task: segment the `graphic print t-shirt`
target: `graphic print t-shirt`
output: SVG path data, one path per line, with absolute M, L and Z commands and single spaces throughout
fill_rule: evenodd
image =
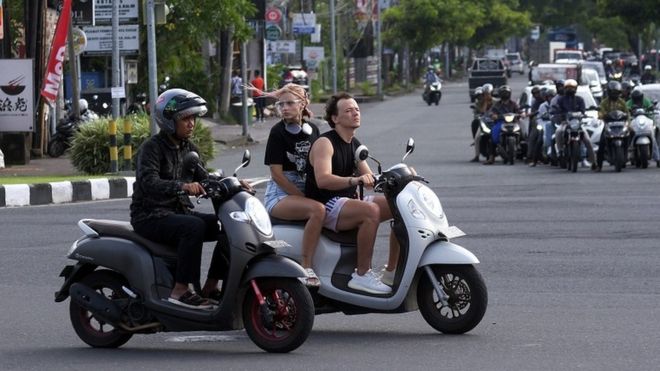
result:
M 312 133 L 308 135 L 301 130 L 298 134 L 292 134 L 286 130 L 284 121 L 280 121 L 272 127 L 268 139 L 265 154 L 264 165 L 282 165 L 283 171 L 296 171 L 302 178 L 304 175 L 310 149 L 313 142 L 318 138 L 320 133 L 318 127 L 311 123 L 307 123 L 312 127 Z

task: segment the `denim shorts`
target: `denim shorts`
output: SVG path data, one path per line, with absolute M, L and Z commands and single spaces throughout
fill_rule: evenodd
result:
M 281 200 L 289 195 L 274 181 L 272 179 L 268 182 L 264 197 L 264 204 L 269 214 L 270 214 L 274 206 Z M 300 191 L 304 193 L 305 181 L 296 171 L 285 171 L 284 173 L 285 177 L 295 185 Z

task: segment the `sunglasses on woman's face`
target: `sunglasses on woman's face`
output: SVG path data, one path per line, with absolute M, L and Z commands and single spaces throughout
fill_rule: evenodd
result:
M 287 106 L 293 106 L 301 101 L 299 100 L 293 100 L 289 101 L 280 101 L 276 102 L 276 105 L 280 107 Z

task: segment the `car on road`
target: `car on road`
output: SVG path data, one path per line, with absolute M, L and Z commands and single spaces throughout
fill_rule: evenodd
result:
M 594 98 L 599 102 L 603 97 L 603 90 L 601 84 L 600 78 L 598 74 L 595 70 L 588 68 L 583 67 L 581 71 L 579 84 L 589 87 Z
M 525 66 L 524 68 L 524 63 L 520 55 L 520 53 L 516 52 L 514 53 L 507 53 L 506 56 L 507 61 L 508 60 L 509 64 L 509 68 L 511 72 L 515 72 L 521 75 L 524 74 Z
M 480 87 L 487 83 L 491 83 L 496 90 L 500 86 L 507 84 L 506 68 L 501 59 L 493 58 L 476 58 L 473 62 L 469 70 L 470 74 L 468 80 L 470 101 L 474 103 L 474 92 L 477 87 Z

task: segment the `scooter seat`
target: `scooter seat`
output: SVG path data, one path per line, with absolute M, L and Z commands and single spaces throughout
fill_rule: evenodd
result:
M 337 242 L 341 244 L 357 244 L 357 231 L 359 230 L 355 229 L 348 231 L 335 232 L 329 229 L 323 228 L 321 234 L 332 241 Z M 270 217 L 272 226 L 279 225 L 288 225 L 304 227 L 307 221 L 305 220 L 298 220 L 294 221 L 281 219 L 271 216 Z
M 163 257 L 177 259 L 177 252 L 175 247 L 161 244 L 152 241 L 141 236 L 134 231 L 132 225 L 128 222 L 111 220 L 93 219 L 87 219 L 83 222 L 97 232 L 101 236 L 116 237 L 126 239 L 145 247 L 154 255 Z

